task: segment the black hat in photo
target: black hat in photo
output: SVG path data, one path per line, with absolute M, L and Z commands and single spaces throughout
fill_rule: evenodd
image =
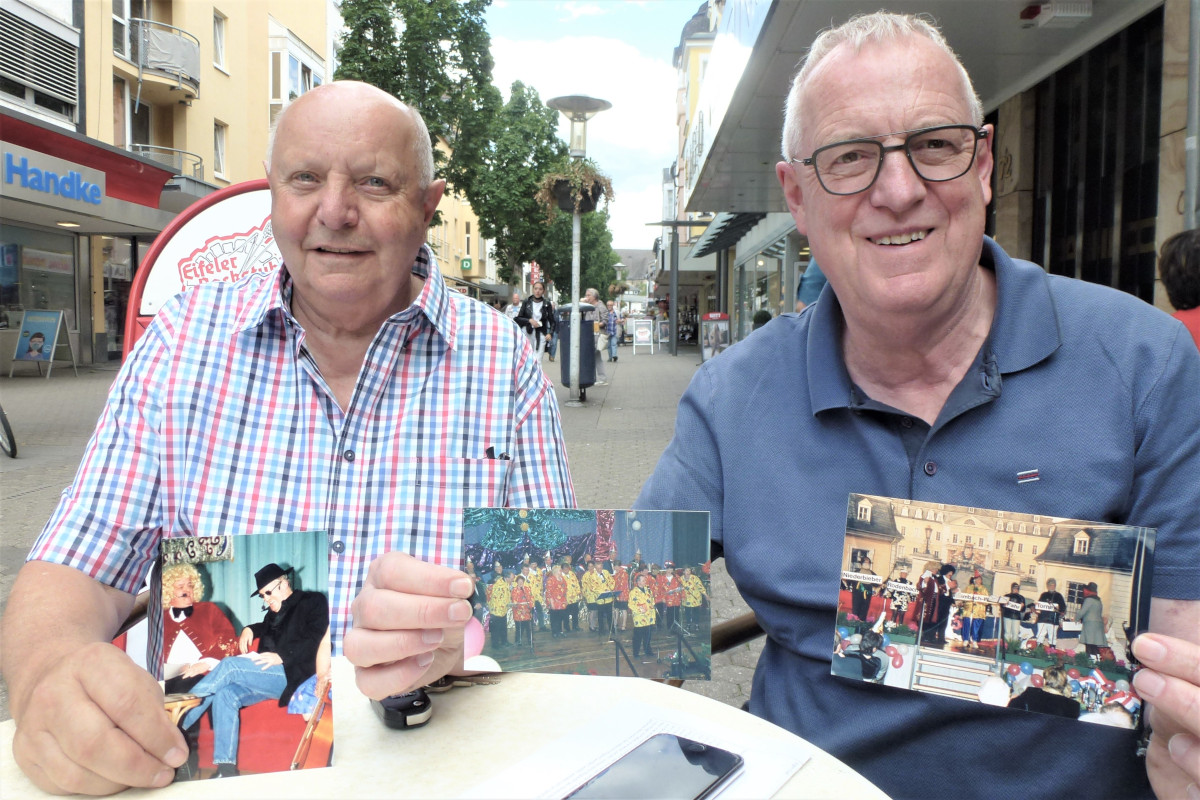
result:
M 280 577 L 286 577 L 290 570 L 285 570 L 275 563 L 270 563 L 260 569 L 255 574 L 255 579 L 257 587 L 256 591 L 252 593 L 251 597 L 257 596 L 259 592 L 268 585 Z

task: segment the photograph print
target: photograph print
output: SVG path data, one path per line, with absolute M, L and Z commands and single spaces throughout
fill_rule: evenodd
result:
M 482 652 L 503 670 L 664 678 L 709 679 L 711 652 L 711 613 L 709 593 L 709 522 L 707 512 L 486 508 L 472 508 L 464 512 L 464 569 L 475 581 L 474 612 L 486 633 Z
M 162 542 L 159 569 L 162 613 L 162 671 L 167 710 L 188 741 L 189 761 L 177 770 L 177 781 L 330 766 L 333 730 L 330 668 L 327 543 L 324 531 L 243 536 L 179 537 Z
M 1131 729 L 1140 725 L 1143 703 L 1131 686 L 1135 666 L 1128 655 L 1130 641 L 1148 625 L 1154 529 L 860 494 L 849 495 L 831 670 L 834 676 Z

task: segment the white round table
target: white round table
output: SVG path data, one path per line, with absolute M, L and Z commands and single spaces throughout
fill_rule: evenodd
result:
M 478 685 L 433 695 L 434 717 L 424 728 L 396 731 L 383 725 L 353 682 L 353 667 L 340 656 L 333 663 L 334 709 L 334 765 L 329 768 L 241 776 L 214 784 L 207 781 L 180 782 L 158 790 L 128 790 L 120 797 L 195 798 L 219 796 L 224 800 L 239 798 L 455 798 L 519 761 L 523 754 L 582 723 L 590 713 L 629 701 L 670 712 L 684 712 L 746 737 L 804 744 L 798 737 L 749 713 L 690 692 L 646 679 L 521 673 L 504 673 L 497 685 Z M 782 798 L 882 798 L 887 796 L 839 760 L 810 746 L 813 755 L 774 796 Z M 11 756 L 15 723 L 11 719 L 0 724 L 0 798 L 47 797 L 27 780 Z M 494 741 L 495 721 L 503 720 L 504 741 Z M 562 725 L 547 724 L 557 717 Z

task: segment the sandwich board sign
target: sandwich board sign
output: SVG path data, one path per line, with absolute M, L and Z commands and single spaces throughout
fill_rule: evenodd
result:
M 28 309 L 24 311 L 18 339 L 10 368 L 9 376 L 11 379 L 16 362 L 23 361 L 37 363 L 40 376 L 42 362 L 47 364 L 46 378 L 50 377 L 54 360 L 68 360 L 55 358 L 58 348 L 65 348 L 69 351 L 70 360 L 77 376 L 77 360 L 65 324 L 63 310 Z

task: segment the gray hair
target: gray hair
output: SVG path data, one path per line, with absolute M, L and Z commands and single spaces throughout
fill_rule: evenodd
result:
M 414 125 L 413 150 L 412 155 L 417 169 L 416 176 L 419 182 L 418 187 L 422 191 L 434 181 L 434 164 L 432 144 L 427 125 L 419 111 L 413 106 L 406 104 L 382 90 L 377 90 L 382 94 L 392 99 L 400 109 L 408 114 Z M 295 98 L 286 104 L 271 123 L 266 156 L 267 169 L 270 169 L 278 128 L 297 98 Z M 344 81 L 335 81 L 324 85 L 328 87 L 358 82 Z
M 598 289 L 593 288 L 587 288 L 585 291 L 585 297 L 591 296 L 599 299 Z
M 868 14 L 856 15 L 841 25 L 823 31 L 815 40 L 802 60 L 800 69 L 793 80 L 784 108 L 784 125 L 780 150 L 785 161 L 796 156 L 801 139 L 800 105 L 809 80 L 817 65 L 835 49 L 843 44 L 849 44 L 856 52 L 869 42 L 893 41 L 909 37 L 924 36 L 952 58 L 958 70 L 963 89 L 963 95 L 970 109 L 973 124 L 979 127 L 983 122 L 983 107 L 969 76 L 958 57 L 932 19 L 922 15 L 899 14 L 881 11 Z

